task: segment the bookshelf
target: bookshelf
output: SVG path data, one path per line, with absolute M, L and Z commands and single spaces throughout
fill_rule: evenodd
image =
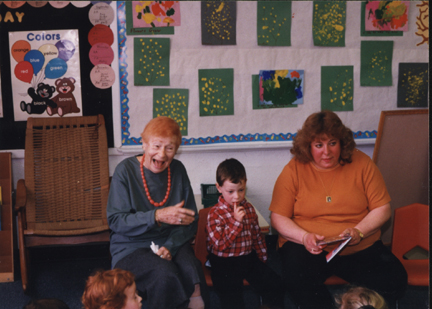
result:
M 10 282 L 14 281 L 14 269 L 13 246 L 12 202 L 12 183 L 11 160 L 11 152 L 4 152 L 0 154 L 0 182 L 2 202 L 1 205 L 1 219 L 0 242 L 0 282 Z

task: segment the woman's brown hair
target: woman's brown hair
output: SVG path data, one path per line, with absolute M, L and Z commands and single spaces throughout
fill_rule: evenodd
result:
M 134 281 L 134 275 L 129 271 L 118 269 L 111 269 L 113 270 L 102 271 L 98 271 L 87 279 L 86 286 L 81 300 L 85 309 L 120 309 L 124 307 L 126 299 L 125 289 L 133 285 Z
M 344 125 L 338 116 L 333 111 L 324 111 L 312 114 L 307 118 L 302 127 L 294 138 L 293 147 L 290 151 L 294 155 L 295 159 L 302 163 L 307 163 L 313 160 L 311 153 L 311 143 L 317 139 L 320 139 L 324 135 L 330 138 L 334 138 L 339 140 L 341 145 L 341 152 L 339 162 L 342 165 L 352 162 L 352 154 L 356 145 L 352 131 Z

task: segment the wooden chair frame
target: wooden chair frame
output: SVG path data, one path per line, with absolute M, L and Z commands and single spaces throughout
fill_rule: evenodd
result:
M 102 115 L 93 116 L 50 118 L 28 118 L 27 122 L 25 148 L 25 179 L 20 179 L 17 184 L 15 209 L 18 217 L 18 237 L 22 284 L 24 291 L 28 289 L 29 277 L 29 253 L 27 248 L 31 247 L 53 245 L 71 245 L 109 241 L 109 229 L 106 216 L 106 209 L 109 187 L 109 172 L 107 139 L 104 119 Z

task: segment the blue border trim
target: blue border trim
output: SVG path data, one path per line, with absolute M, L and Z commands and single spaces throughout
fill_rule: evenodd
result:
M 120 95 L 121 119 L 121 126 L 122 146 L 141 145 L 141 137 L 131 137 L 129 130 L 130 125 L 129 122 L 130 117 L 128 113 L 129 109 L 128 105 L 129 101 L 128 94 L 128 82 L 126 46 L 126 18 L 125 1 L 119 1 L 117 7 L 117 13 L 119 49 Z M 227 135 L 210 137 L 186 138 L 182 138 L 181 146 L 194 145 L 225 144 L 229 143 L 248 142 L 269 142 L 292 141 L 296 134 L 290 133 L 283 133 L 261 134 L 257 133 L 255 134 L 251 134 Z M 359 131 L 353 134 L 355 139 L 367 139 L 376 138 L 378 132 L 374 130 L 373 132 L 367 131 L 363 132 Z

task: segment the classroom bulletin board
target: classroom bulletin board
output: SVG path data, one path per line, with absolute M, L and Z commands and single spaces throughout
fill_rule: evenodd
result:
M 117 27 L 110 28 L 110 23 L 116 21 L 117 16 L 115 4 L 95 3 L 88 1 L 27 1 L 1 1 L 0 6 L 0 48 L 1 72 L 0 127 L 0 150 L 9 149 L 24 149 L 26 121 L 28 117 L 66 117 L 102 114 L 105 119 L 109 147 L 114 147 L 113 120 L 113 103 L 112 86 L 118 88 L 118 65 L 115 61 L 115 71 L 111 66 L 114 62 L 114 51 L 117 51 L 114 43 Z
M 425 24 L 423 11 L 428 8 L 428 1 L 403 1 L 407 7 L 405 21 L 389 31 L 380 31 L 372 21 L 377 8 L 366 7 L 366 2 L 356 1 L 253 1 L 219 2 L 180 1 L 174 11 L 171 22 L 154 25 L 150 15 L 157 15 L 164 7 L 145 7 L 139 2 L 117 2 L 119 54 L 120 104 L 113 108 L 121 112 L 115 119 L 115 126 L 120 132 L 115 146 L 126 149 L 141 145 L 140 134 L 148 121 L 157 115 L 167 115 L 176 119 L 181 126 L 183 135 L 182 147 L 213 145 L 248 145 L 252 148 L 260 142 L 290 141 L 309 114 L 325 109 L 333 109 L 354 133 L 356 139 L 375 139 L 381 111 L 412 108 L 428 108 L 428 72 L 429 56 L 428 33 L 419 31 L 418 20 Z M 422 73 L 416 88 L 422 87 L 423 102 L 400 103 L 412 90 L 402 89 L 401 72 L 415 63 Z M 158 77 L 146 71 L 146 66 L 157 66 Z M 152 56 L 157 54 L 164 63 L 158 62 Z M 148 18 L 145 26 L 136 24 Z M 284 86 L 289 92 L 279 93 Z M 159 15 L 154 21 L 163 21 Z

